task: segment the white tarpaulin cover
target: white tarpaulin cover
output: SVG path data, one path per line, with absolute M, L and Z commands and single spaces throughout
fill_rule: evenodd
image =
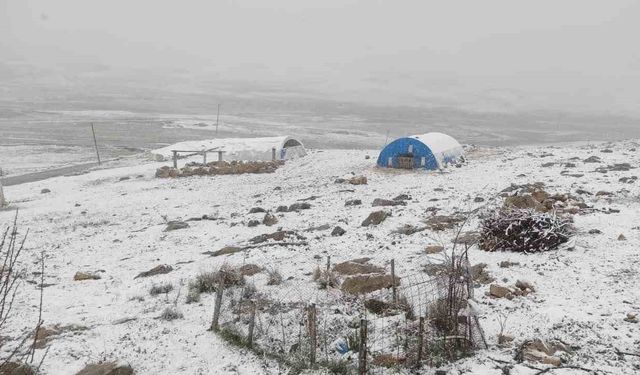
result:
M 278 137 L 248 138 L 225 138 L 182 142 L 151 151 L 155 158 L 161 157 L 169 160 L 172 156 L 172 150 L 189 151 L 211 150 L 214 149 L 214 152 L 219 150 L 224 151 L 223 160 L 263 160 L 265 161 L 272 160 L 272 149 L 275 148 L 276 152 L 276 159 L 281 160 L 286 160 L 306 155 L 306 151 L 302 143 L 295 139 L 287 136 L 280 136 Z M 187 155 L 185 152 L 180 155 Z

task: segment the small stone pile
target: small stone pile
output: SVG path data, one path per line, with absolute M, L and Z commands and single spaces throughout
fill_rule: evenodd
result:
M 189 165 L 178 169 L 167 166 L 162 167 L 157 169 L 156 174 L 156 178 L 170 178 L 196 176 L 215 175 L 241 174 L 250 173 L 254 174 L 267 173 L 273 173 L 284 163 L 281 161 L 233 161 L 229 162 L 225 161 L 211 162 L 205 165 Z

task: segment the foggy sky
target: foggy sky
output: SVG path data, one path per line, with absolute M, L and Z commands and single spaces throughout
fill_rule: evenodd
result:
M 0 60 L 24 61 L 55 66 L 71 66 L 78 63 L 93 63 L 116 67 L 136 67 L 210 72 L 231 78 L 294 82 L 300 80 L 316 85 L 319 91 L 357 98 L 370 93 L 372 100 L 443 102 L 499 110 L 502 105 L 520 109 L 560 109 L 639 113 L 640 91 L 640 2 L 629 0 L 535 0 L 404 1 L 268 0 L 219 1 L 215 0 L 170 1 L 160 0 L 0 0 Z

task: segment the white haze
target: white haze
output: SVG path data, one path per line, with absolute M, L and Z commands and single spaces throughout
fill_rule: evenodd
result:
M 178 71 L 220 78 L 264 82 L 282 82 L 293 89 L 303 85 L 307 89 L 340 99 L 383 103 L 454 107 L 485 111 L 553 110 L 640 115 L 640 44 L 636 41 L 640 32 L 640 2 L 619 0 L 539 0 L 401 1 L 269 0 L 220 1 L 110 0 L 0 0 L 0 60 L 25 62 L 73 71 L 78 64 L 97 64 L 112 68 L 142 68 L 148 71 Z

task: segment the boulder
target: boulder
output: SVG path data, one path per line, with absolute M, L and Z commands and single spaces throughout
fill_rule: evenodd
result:
M 263 208 L 259 207 L 254 207 L 249 210 L 249 214 L 260 213 L 264 213 L 267 211 Z
M 339 226 L 336 226 L 331 233 L 332 236 L 341 236 L 345 234 L 346 232 L 346 230 L 345 230 Z
M 507 287 L 496 284 L 491 284 L 490 287 L 489 294 L 492 296 L 499 298 L 504 298 L 511 299 L 513 298 L 513 294 L 511 290 Z
M 290 212 L 294 212 L 302 210 L 310 209 L 312 205 L 306 202 L 297 202 L 299 203 L 295 203 L 289 206 L 288 211 Z
M 624 237 L 624 234 L 620 234 L 617 239 L 619 241 L 625 241 L 627 239 L 625 235 Z
M 522 279 L 518 279 L 516 282 L 515 286 L 521 290 L 524 291 L 528 289 L 532 291 L 533 292 L 535 292 L 536 289 L 534 285 L 530 281 Z
M 188 228 L 189 224 L 185 222 L 181 221 L 169 221 L 164 231 L 165 232 L 182 229 Z
M 219 250 L 212 253 L 211 252 L 211 256 L 218 256 L 231 254 L 239 252 L 243 250 L 243 248 L 239 247 L 230 246 L 226 246 Z
M 377 198 L 373 200 L 372 206 L 376 207 L 377 206 L 389 206 L 406 205 L 406 202 L 402 200 L 390 200 L 378 198 Z
M 272 226 L 278 223 L 278 219 L 273 215 L 269 213 L 266 213 L 264 217 L 262 222 L 263 224 L 268 226 Z
M 140 273 L 136 276 L 133 278 L 136 279 L 142 277 L 148 277 L 162 274 L 166 274 L 174 270 L 171 266 L 163 264 L 164 265 L 159 265 L 147 271 L 144 271 Z
M 46 188 L 45 188 L 41 190 L 41 194 L 43 194 L 50 193 L 51 191 L 50 189 Z
M 288 212 L 288 207 L 284 205 L 282 205 L 277 207 L 276 212 L 280 213 L 283 212 Z
M 368 217 L 362 222 L 362 226 L 378 225 L 382 223 L 390 214 L 388 212 L 384 211 L 377 211 L 370 213 Z
M 96 280 L 101 279 L 101 276 L 96 273 L 88 272 L 84 272 L 78 271 L 74 276 L 74 280 L 77 281 L 92 280 Z
M 255 219 L 251 219 L 253 220 L 250 220 L 247 224 L 248 227 L 255 227 L 259 225 L 260 225 L 260 221 Z
M 400 280 L 397 276 L 393 281 L 391 275 L 375 274 L 370 274 L 368 275 L 358 275 L 349 277 L 344 280 L 341 286 L 341 290 L 346 293 L 357 295 L 358 294 L 366 294 L 374 291 L 391 287 L 394 282 L 396 286 L 400 284 Z
M 360 185 L 367 184 L 367 177 L 363 176 L 354 176 L 348 180 L 349 183 L 353 185 Z
M 361 203 L 363 202 L 359 199 L 354 199 L 352 200 L 348 200 L 345 202 L 345 206 L 355 206 L 363 204 Z
M 75 375 L 133 375 L 134 373 L 133 369 L 128 365 L 119 365 L 115 362 L 105 362 L 97 364 L 90 364 L 86 366 Z

